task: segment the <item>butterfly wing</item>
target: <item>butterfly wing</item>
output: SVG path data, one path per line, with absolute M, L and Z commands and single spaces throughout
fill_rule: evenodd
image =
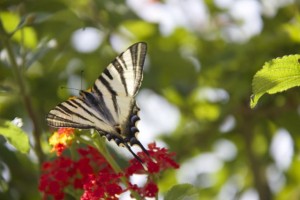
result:
M 103 117 L 96 112 L 92 107 L 88 106 L 84 100 L 80 97 L 76 97 L 62 103 L 58 105 L 53 109 L 49 113 L 46 119 L 49 126 L 58 127 L 69 127 L 83 129 L 95 129 L 100 130 L 105 133 L 114 131 L 112 127 L 108 125 L 108 123 L 104 121 Z
M 146 44 L 141 42 L 142 43 L 137 43 L 128 48 L 127 50 L 114 59 L 95 82 L 92 88 L 92 92 L 107 105 L 108 111 L 116 123 L 120 125 L 126 124 L 126 123 L 135 103 L 134 97 L 138 91 L 140 87 L 143 76 L 143 66 L 145 59 L 147 48 Z
M 131 97 L 135 96 L 137 92 L 140 87 L 143 76 L 142 71 L 143 73 L 143 66 L 146 54 L 147 48 L 145 43 L 140 42 L 133 45 L 129 47 L 126 51 L 122 53 L 112 61 L 97 80 L 96 80 L 93 88 L 96 87 L 104 94 L 110 94 L 120 96 L 127 96 Z
M 90 92 L 85 91 L 81 91 L 80 97 L 64 102 L 60 104 L 52 110 L 51 110 L 46 119 L 50 126 L 59 127 L 69 127 L 80 128 L 91 127 L 93 126 L 97 128 L 102 127 L 104 124 L 113 126 L 123 124 L 128 120 L 128 117 L 135 103 L 134 97 L 136 94 L 141 84 L 143 67 L 146 53 L 146 43 L 136 43 L 130 47 L 124 52 L 114 59 L 95 82 Z M 91 113 L 92 113 L 97 117 L 92 117 Z
M 64 102 L 60 104 L 50 111 L 46 119 L 48 123 L 48 125 L 56 127 L 70 127 L 84 129 L 95 129 L 101 134 L 106 136 L 109 140 L 112 139 L 118 144 L 124 144 L 128 149 L 137 159 L 141 161 L 131 150 L 127 143 L 131 145 L 136 144 L 140 146 L 145 152 L 147 152 L 135 136 L 138 131 L 136 127 L 136 123 L 139 119 L 138 114 L 139 109 L 137 106 L 134 98 L 140 87 L 143 76 L 143 66 L 145 59 L 147 48 L 145 43 L 140 42 L 131 46 L 112 61 L 95 82 L 90 91 L 81 91 L 80 96 Z

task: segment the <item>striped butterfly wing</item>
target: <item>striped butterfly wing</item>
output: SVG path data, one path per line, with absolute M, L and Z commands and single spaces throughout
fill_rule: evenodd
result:
M 95 129 L 100 130 L 103 132 L 109 132 L 113 131 L 112 127 L 107 124 L 98 112 L 86 104 L 85 100 L 81 97 L 75 97 L 62 103 L 58 105 L 47 114 L 46 120 L 49 126 L 60 128 L 58 127 L 69 127 L 83 129 Z
M 143 76 L 143 66 L 146 54 L 147 47 L 145 43 L 137 43 L 128 48 L 127 50 L 114 59 L 95 82 L 92 88 L 92 93 L 96 94 L 99 98 L 104 100 L 108 108 L 108 112 L 110 112 L 110 117 L 120 124 L 124 124 L 128 119 L 128 117 L 132 110 L 135 105 L 135 101 L 134 97 L 138 91 L 140 87 Z M 107 98 L 103 98 L 104 95 Z
M 134 98 L 140 87 L 143 75 L 143 66 L 146 54 L 147 47 L 145 43 L 140 42 L 131 46 L 112 61 L 95 82 L 90 91 L 81 91 L 79 97 L 75 97 L 60 104 L 50 111 L 46 119 L 49 125 L 55 127 L 70 127 L 82 129 L 95 129 L 102 135 L 106 136 L 108 140 L 113 139 L 118 145 L 123 144 L 140 162 L 141 160 L 132 151 L 128 145 L 132 145 L 136 144 L 141 147 L 144 152 L 147 153 L 145 149 L 135 136 L 138 131 L 135 125 L 139 119 L 138 114 L 139 109 Z

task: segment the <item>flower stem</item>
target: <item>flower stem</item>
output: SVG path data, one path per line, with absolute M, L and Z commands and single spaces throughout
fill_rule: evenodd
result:
M 107 161 L 111 166 L 116 173 L 122 173 L 122 170 L 114 159 L 109 152 L 107 148 L 104 140 L 99 136 L 95 138 L 94 143 L 99 152 L 104 156 Z M 133 195 L 135 199 L 140 200 L 142 200 L 141 196 L 136 192 L 132 190 L 131 189 L 131 194 Z M 124 185 L 129 186 L 128 183 L 128 182 L 125 177 L 121 177 L 121 181 L 122 181 Z
M 107 147 L 106 149 L 105 141 L 103 140 L 99 137 L 97 137 L 97 138 L 94 142 L 97 148 L 105 158 L 111 166 L 116 173 L 122 173 L 122 170 L 116 162 L 108 151 Z

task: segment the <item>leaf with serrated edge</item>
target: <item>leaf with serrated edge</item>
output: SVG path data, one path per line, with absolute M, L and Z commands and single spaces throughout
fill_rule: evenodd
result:
M 251 108 L 255 107 L 259 99 L 266 93 L 273 94 L 284 91 L 291 88 L 296 86 L 300 86 L 300 55 L 298 54 L 296 55 L 292 55 L 286 56 L 279 58 L 277 58 L 265 63 L 262 69 L 257 72 L 254 77 L 252 83 L 252 87 L 253 93 L 251 97 L 251 102 L 250 104 Z

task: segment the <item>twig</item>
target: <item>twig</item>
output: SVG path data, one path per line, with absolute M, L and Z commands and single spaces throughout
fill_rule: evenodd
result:
M 33 124 L 33 136 L 34 140 L 33 149 L 36 154 L 39 163 L 41 163 L 42 162 L 44 158 L 43 153 L 40 142 L 41 129 L 38 118 L 35 111 L 34 110 L 32 102 L 27 90 L 26 89 L 25 82 L 23 76 L 23 70 L 21 70 L 16 61 L 16 60 L 12 47 L 9 34 L 6 33 L 2 24 L 2 22 L 0 19 L 0 33 L 1 37 L 0 38 L 2 41 L 6 49 L 8 54 L 9 60 L 11 64 L 16 81 L 17 84 L 19 88 L 21 97 L 23 101 L 28 114 Z

